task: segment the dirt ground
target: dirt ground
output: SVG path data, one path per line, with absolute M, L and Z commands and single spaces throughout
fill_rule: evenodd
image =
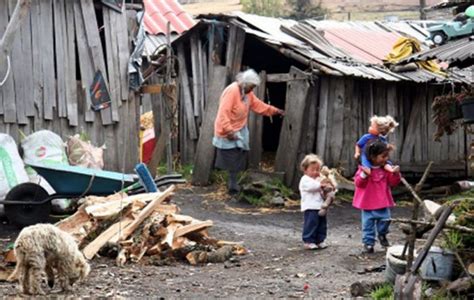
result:
M 128 264 L 122 268 L 116 267 L 113 258 L 96 258 L 92 260 L 92 271 L 87 282 L 75 287 L 73 296 L 112 297 L 138 298 L 142 297 L 185 298 L 236 297 L 285 297 L 346 298 L 350 296 L 349 288 L 352 283 L 361 280 L 376 281 L 383 280 L 384 272 L 358 274 L 369 266 L 376 267 L 384 264 L 385 252 L 378 244 L 374 255 L 362 255 L 359 212 L 351 207 L 350 203 L 340 202 L 329 212 L 328 219 L 329 225 L 328 236 L 329 248 L 316 251 L 303 250 L 301 239 L 302 215 L 297 206 L 290 209 L 260 210 L 240 203 L 233 199 L 217 200 L 209 197 L 215 190 L 211 188 L 201 188 L 185 189 L 181 188 L 172 200 L 182 208 L 182 213 L 203 220 L 209 219 L 214 221 L 214 225 L 210 230 L 210 235 L 216 238 L 231 241 L 241 241 L 249 249 L 249 254 L 237 257 L 225 263 L 194 266 L 181 262 L 163 266 L 156 266 L 148 264 Z M 2 247 L 14 240 L 18 230 L 6 224 L 0 224 L 0 242 Z M 16 285 L 6 282 L 0 282 L 0 297 L 17 295 Z M 389 238 L 392 243 L 401 243 L 403 236 L 396 225 L 392 224 Z M 397 217 L 409 215 L 409 208 L 398 207 L 393 210 L 393 215 Z M 56 297 L 62 298 L 60 294 L 55 293 Z M 304 291 L 305 283 L 308 288 Z

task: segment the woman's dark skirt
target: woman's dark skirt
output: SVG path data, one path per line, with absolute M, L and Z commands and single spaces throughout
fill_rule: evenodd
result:
M 231 172 L 239 172 L 245 170 L 247 161 L 247 155 L 248 151 L 239 148 L 227 149 L 222 149 L 216 148 L 216 154 L 215 167 L 224 170 Z

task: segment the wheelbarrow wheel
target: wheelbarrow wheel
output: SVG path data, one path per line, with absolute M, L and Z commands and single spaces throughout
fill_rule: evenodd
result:
M 4 207 L 6 216 L 11 223 L 21 227 L 32 225 L 34 224 L 48 222 L 51 209 L 51 201 L 40 204 L 5 204 Z M 32 183 L 23 183 L 12 188 L 6 196 L 5 200 L 9 201 L 40 202 L 48 198 L 49 196 L 48 192 L 38 184 Z

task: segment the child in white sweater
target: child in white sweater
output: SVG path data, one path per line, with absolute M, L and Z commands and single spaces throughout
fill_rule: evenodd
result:
M 301 169 L 304 173 L 300 181 L 299 186 L 301 197 L 301 209 L 304 213 L 304 221 L 302 237 L 304 244 L 304 248 L 309 250 L 322 249 L 328 247 L 324 242 L 327 235 L 327 222 L 326 215 L 321 216 L 319 213 L 324 201 L 323 194 L 325 189 L 331 187 L 331 183 L 321 179 L 320 175 L 321 167 L 323 163 L 321 159 L 316 154 L 307 154 L 301 163 Z

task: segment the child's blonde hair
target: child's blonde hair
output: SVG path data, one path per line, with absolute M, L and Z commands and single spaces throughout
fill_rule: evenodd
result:
M 300 164 L 300 170 L 304 172 L 309 166 L 310 165 L 315 163 L 319 165 L 319 167 L 322 167 L 323 163 L 322 159 L 318 156 L 314 154 L 309 154 L 304 157 Z
M 379 131 L 383 130 L 392 133 L 399 124 L 392 116 L 388 115 L 384 116 L 381 116 L 373 115 L 370 120 L 371 124 L 376 124 L 377 128 L 375 128 Z

